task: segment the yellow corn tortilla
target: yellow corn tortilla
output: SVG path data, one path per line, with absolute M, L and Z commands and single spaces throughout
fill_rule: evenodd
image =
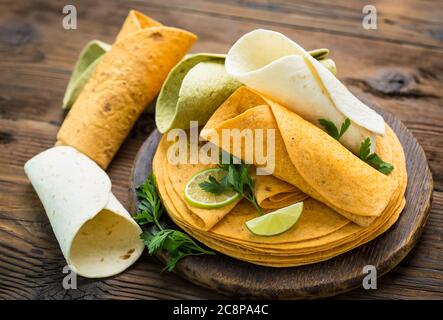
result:
M 268 175 L 268 176 L 255 176 L 256 186 L 255 190 L 259 205 L 265 209 L 271 209 L 280 208 L 296 202 L 304 200 L 307 196 L 294 186 L 276 178 Z M 183 195 L 187 182 L 197 173 L 206 169 L 217 167 L 215 164 L 209 165 L 199 163 L 195 164 L 190 164 L 190 147 L 188 138 L 187 153 L 187 159 L 183 163 L 177 164 L 173 164 L 169 161 L 165 160 L 164 166 L 167 167 L 169 178 L 176 192 Z M 185 202 L 185 204 L 191 213 L 190 217 L 193 221 L 194 225 L 203 230 L 209 230 L 228 213 L 232 210 L 238 202 L 238 201 L 224 207 L 211 210 L 194 207 Z M 168 139 L 166 134 L 164 139 Z M 168 146 L 172 146 L 172 141 Z M 251 170 L 252 175 L 254 170 Z
M 147 16 L 140 12 L 135 10 L 131 10 L 128 15 L 121 29 L 116 38 L 116 42 L 125 37 L 141 30 L 153 27 L 159 27 L 163 25 L 161 23 Z
M 275 129 L 275 169 L 272 175 L 295 186 L 308 195 L 322 202 L 352 221 L 363 226 L 367 226 L 382 213 L 393 196 L 398 184 L 394 179 L 379 172 L 358 158 L 333 138 L 323 131 L 277 103 L 264 97 L 254 90 L 241 86 L 214 114 L 201 132 L 202 137 L 221 147 L 221 130 L 226 129 Z M 242 143 L 241 154 L 236 154 L 235 150 L 225 150 L 244 160 L 246 143 Z M 263 144 L 264 153 L 267 154 L 265 137 Z M 214 137 L 218 137 L 220 141 L 214 141 Z
M 254 236 L 244 227 L 244 222 L 257 216 L 256 211 L 250 206 L 248 202 L 242 201 L 232 208 L 210 209 L 202 209 L 190 207 L 186 202 L 184 198 L 184 186 L 187 181 L 180 181 L 186 174 L 190 177 L 197 172 L 203 169 L 203 165 L 172 165 L 167 158 L 167 151 L 170 146 L 165 137 L 163 137 L 155 156 L 153 164 L 153 169 L 158 181 L 158 185 L 165 205 L 172 201 L 175 205 L 179 207 L 178 213 L 179 219 L 186 224 L 202 231 L 207 231 L 221 237 L 234 238 L 240 238 L 245 240 L 268 243 L 277 243 L 306 240 L 320 235 L 327 234 L 339 228 L 348 223 L 349 221 L 317 201 L 305 202 L 305 207 L 304 212 L 300 218 L 298 224 L 303 226 L 304 222 L 312 226 L 306 227 L 301 227 L 301 232 L 285 233 L 277 237 L 269 237 L 263 238 Z M 211 218 L 218 221 L 210 229 L 201 227 L 201 225 L 195 223 L 194 215 L 199 213 L 202 218 L 210 219 L 213 215 L 218 218 Z M 315 212 L 312 219 L 308 219 L 311 211 Z M 217 214 L 222 211 L 224 212 L 222 218 Z M 163 196 L 167 193 L 169 194 L 168 198 Z M 313 210 L 309 210 L 312 206 Z M 315 230 L 314 234 L 311 230 Z
M 224 207 L 216 209 L 204 209 L 190 206 L 187 202 L 183 202 L 189 211 L 189 219 L 191 219 L 193 225 L 202 229 L 203 230 L 209 230 L 227 214 L 234 208 L 238 201 Z M 185 186 L 192 176 L 202 170 L 216 166 L 210 166 L 199 164 L 186 164 L 172 165 L 167 161 L 162 165 L 168 166 L 169 180 L 175 189 L 177 193 L 184 195 Z
M 397 219 L 405 204 L 404 195 L 406 184 L 406 173 L 404 156 L 400 143 L 391 129 L 387 126 L 387 133 L 384 139 L 380 141 L 380 154 L 394 163 L 395 169 L 390 177 L 398 182 L 394 196 L 382 214 L 368 227 L 359 226 L 343 217 L 313 198 L 305 200 L 305 209 L 298 222 L 294 228 L 278 236 L 272 237 L 258 237 L 251 234 L 244 226 L 244 222 L 255 216 L 255 211 L 247 201 L 241 201 L 210 230 L 202 230 L 194 225 L 183 197 L 174 187 L 171 178 L 172 174 L 167 169 L 171 167 L 166 164 L 166 154 L 169 144 L 163 138 L 154 159 L 153 169 L 158 181 L 159 191 L 168 213 L 175 222 L 187 232 L 197 239 L 213 249 L 231 256 L 251 263 L 275 267 L 284 267 L 302 265 L 326 260 L 356 247 L 373 239 L 388 229 Z M 341 219 L 342 223 L 337 223 L 333 229 L 332 219 Z M 329 224 L 329 233 L 324 230 Z
M 291 204 L 305 200 L 308 196 L 296 187 L 271 175 L 267 175 L 257 176 L 253 174 L 252 175 L 255 181 L 255 196 L 260 207 L 264 209 L 276 209 L 288 206 Z
M 257 243 L 261 246 L 265 243 L 273 243 L 290 242 L 304 241 L 320 237 L 324 235 L 328 235 L 333 231 L 337 230 L 350 223 L 342 217 L 317 201 L 310 199 L 305 202 L 305 209 L 297 225 L 301 231 L 297 231 L 294 235 L 287 233 L 277 237 L 271 237 L 267 238 L 253 236 L 244 226 L 244 222 L 255 217 L 257 214 L 253 208 L 246 202 L 242 202 L 236 207 L 208 233 L 218 235 L 222 239 L 230 238 L 243 241 L 248 241 Z M 166 189 L 170 189 L 168 193 L 171 197 L 176 197 L 173 201 L 174 205 L 179 208 L 180 215 L 185 221 L 187 218 L 187 208 L 181 204 L 185 202 L 180 193 L 175 191 L 171 183 L 168 183 L 168 177 L 171 176 L 170 172 L 166 172 Z M 342 238 L 351 235 L 362 228 L 352 223 L 352 228 L 342 230 L 344 233 L 340 237 Z M 379 219 L 378 223 L 388 217 L 385 213 L 382 218 Z M 193 226 L 192 221 L 188 221 L 189 226 Z M 319 247 L 319 242 L 314 242 L 315 246 Z M 399 201 L 393 201 L 392 204 L 396 204 Z M 164 164 L 159 168 L 166 168 Z M 158 181 L 163 181 L 160 177 Z M 329 231 L 324 230 L 329 227 Z M 390 208 L 385 212 L 389 212 Z
M 198 171 L 211 167 L 211 165 L 175 165 L 168 162 L 167 153 L 171 145 L 164 136 L 160 143 L 153 161 L 153 172 L 157 176 L 159 192 L 168 213 L 174 222 L 195 238 L 213 249 L 238 259 L 256 264 L 275 267 L 297 266 L 326 260 L 348 251 L 373 239 L 388 229 L 398 218 L 405 204 L 404 196 L 407 180 L 405 161 L 402 147 L 392 129 L 386 126 L 386 134 L 377 140 L 377 154 L 394 165 L 394 170 L 386 177 L 362 161 L 322 131 L 291 112 L 248 88 L 240 87 L 215 113 L 203 130 L 220 130 L 224 128 L 263 128 L 275 128 L 278 132 L 276 144 L 276 170 L 273 176 L 254 176 L 256 187 L 255 193 L 260 204 L 276 202 L 286 206 L 285 201 L 296 195 L 304 196 L 304 210 L 295 226 L 284 233 L 271 237 L 254 236 L 245 226 L 245 222 L 257 216 L 257 212 L 249 202 L 242 200 L 229 208 L 225 207 L 212 216 L 211 210 L 205 209 L 196 210 L 188 205 L 184 198 L 184 185 L 188 177 Z M 364 192 L 373 201 L 384 200 L 384 204 L 370 203 L 374 208 L 380 208 L 378 215 L 368 216 L 337 209 L 325 197 L 329 192 L 315 190 L 323 184 L 315 183 L 315 175 L 323 175 L 327 172 L 332 173 L 332 179 L 341 181 L 335 200 L 339 198 L 340 193 L 350 194 L 357 201 L 363 201 L 364 197 L 357 192 Z M 340 163 L 337 159 L 346 159 L 346 167 L 342 169 L 316 157 L 316 153 Z M 359 173 L 367 184 L 374 180 L 375 186 L 368 189 L 358 186 L 352 181 L 357 178 Z M 328 166 L 327 170 L 315 164 L 293 159 L 297 154 L 302 156 L 308 154 L 312 161 Z M 299 137 L 305 143 L 293 144 L 282 136 Z M 212 222 L 204 227 L 196 222 L 196 216 Z M 299 172 L 305 174 L 312 172 L 314 177 L 304 178 Z M 301 192 L 302 188 L 315 191 L 311 194 Z M 213 136 L 202 131 L 202 137 Z M 241 154 L 235 156 L 241 157 L 245 150 L 241 150 Z M 302 182 L 301 187 L 295 183 Z M 364 220 L 369 217 L 370 223 Z M 211 141 L 219 145 L 219 141 Z M 313 195 L 321 195 L 320 199 Z M 318 143 L 322 148 L 316 147 Z
M 67 109 L 71 108 L 76 99 L 91 76 L 102 56 L 105 53 L 112 47 L 108 44 L 97 40 L 93 40 L 88 43 L 81 52 L 74 68 L 69 82 L 64 95 L 62 108 Z
M 189 32 L 179 29 L 164 26 L 136 11 L 131 11 L 128 16 L 112 48 L 102 56 L 92 75 L 75 102 L 60 129 L 57 136 L 57 145 L 70 145 L 85 154 L 96 162 L 101 168 L 106 169 L 135 122 L 144 109 L 157 95 L 170 70 L 180 61 L 196 40 L 196 36 Z
M 269 249 L 265 250 L 264 256 L 254 253 L 247 254 L 247 251 L 244 245 L 233 245 L 235 249 L 234 251 L 228 251 L 219 246 L 223 244 L 226 240 L 215 239 L 207 237 L 207 233 L 200 233 L 186 225 L 180 224 L 180 222 L 176 220 L 177 223 L 189 233 L 207 245 L 214 249 L 237 258 L 253 263 L 273 266 L 277 267 L 292 266 L 321 261 L 351 249 L 356 246 L 368 241 L 387 229 L 395 221 L 398 216 L 397 215 L 375 233 L 372 233 L 372 237 L 366 237 L 352 243 L 348 242 L 347 244 L 342 245 L 338 248 L 340 251 L 328 249 L 324 251 L 318 252 L 315 251 L 307 254 L 295 254 L 295 258 L 286 258 L 290 255 L 285 250 L 280 254 L 281 257 L 270 251 Z M 400 212 L 404 204 L 403 202 L 396 212 Z M 175 206 L 176 202 L 167 202 Z M 170 213 L 172 208 L 167 208 Z

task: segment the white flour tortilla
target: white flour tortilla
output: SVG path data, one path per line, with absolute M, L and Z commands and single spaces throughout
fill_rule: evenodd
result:
M 30 159 L 25 165 L 25 171 L 38 195 L 43 205 L 67 263 L 72 266 L 79 275 L 91 278 L 108 277 L 121 272 L 134 263 L 142 253 L 144 246 L 140 238 L 141 229 L 111 192 L 111 181 L 105 172 L 94 162 L 74 148 L 66 146 L 59 146 L 47 150 Z
M 299 45 L 280 33 L 268 30 L 258 29 L 244 35 L 231 48 L 228 53 L 225 64 L 226 69 L 229 74 L 246 85 L 266 95 L 289 108 L 307 120 L 323 129 L 318 120 L 322 118 L 332 121 L 340 131 L 341 125 L 347 117 L 351 120 L 351 125 L 340 140 L 346 147 L 355 153 L 359 150 L 361 142 L 368 137 L 372 140 L 371 148 L 374 153 L 376 134 L 384 135 L 385 125 L 382 117 L 359 100 L 330 72 Z

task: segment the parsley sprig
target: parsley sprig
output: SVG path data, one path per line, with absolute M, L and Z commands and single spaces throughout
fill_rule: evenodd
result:
M 370 138 L 366 138 L 361 144 L 360 146 L 359 153 L 359 157 L 364 161 L 382 173 L 388 175 L 394 168 L 395 167 L 391 164 L 383 161 L 376 153 L 372 153 L 371 155 L 370 151 L 371 143 Z
M 389 174 L 395 168 L 392 164 L 385 162 L 375 153 L 370 153 L 371 142 L 370 138 L 366 138 L 360 145 L 359 153 L 359 157 L 364 161 L 382 173 Z M 319 119 L 319 123 L 323 126 L 328 134 L 337 140 L 339 140 L 347 130 L 351 123 L 350 118 L 345 118 L 347 119 L 343 122 L 339 131 L 333 122 L 329 120 L 325 119 Z
M 219 167 L 227 173 L 219 182 L 214 176 L 209 176 L 208 180 L 201 183 L 198 185 L 205 191 L 218 195 L 227 191 L 232 190 L 240 194 L 244 198 L 248 200 L 262 216 L 263 212 L 257 201 L 254 191 L 254 181 L 249 173 L 250 165 L 245 163 L 231 155 L 229 158 L 229 163 L 223 163 L 223 150 L 220 159 Z
M 350 118 L 346 118 L 344 122 L 343 122 L 339 131 L 335 124 L 331 121 L 326 119 L 318 119 L 319 123 L 323 126 L 328 134 L 337 140 L 339 140 L 347 130 L 351 124 Z
M 219 195 L 230 189 L 228 182 L 227 176 L 224 176 L 219 182 L 215 177 L 211 176 L 209 176 L 208 180 L 203 182 L 199 184 L 200 188 L 205 191 L 216 195 Z
M 161 200 L 157 193 L 155 176 L 152 173 L 145 182 L 137 188 L 136 192 L 139 202 L 139 213 L 133 218 L 141 225 L 153 224 L 151 229 L 142 233 L 141 237 L 148 249 L 149 254 L 152 255 L 161 250 L 168 252 L 168 260 L 165 269 L 172 272 L 178 261 L 187 256 L 192 255 L 214 254 L 214 252 L 206 250 L 200 246 L 191 238 L 186 234 L 178 230 L 168 229 L 164 229 L 159 222 L 164 210 Z

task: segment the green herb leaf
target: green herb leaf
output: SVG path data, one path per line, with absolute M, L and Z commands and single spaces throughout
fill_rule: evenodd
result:
M 227 176 L 223 177 L 219 182 L 214 176 L 209 176 L 208 180 L 201 183 L 199 185 L 201 189 L 207 192 L 212 193 L 216 195 L 219 195 L 225 192 L 229 189 L 229 186 L 227 182 Z
M 387 175 L 387 174 L 391 173 L 394 168 L 392 164 L 385 162 L 375 153 L 370 154 L 370 150 L 371 144 L 370 138 L 366 138 L 360 145 L 359 156 L 361 159 L 370 165 L 374 168 L 382 173 Z
M 164 210 L 160 198 L 157 193 L 155 176 L 152 173 L 145 182 L 137 188 L 137 196 L 140 202 L 138 215 L 133 218 L 141 225 L 145 225 L 150 223 L 154 223 L 156 227 L 152 227 L 150 231 L 143 232 L 140 236 L 147 248 L 150 256 L 161 250 L 168 252 L 168 261 L 165 270 L 172 271 L 175 267 L 178 261 L 185 257 L 190 255 L 215 254 L 214 252 L 206 250 L 200 246 L 188 235 L 178 230 L 168 229 L 164 229 L 158 221 Z
M 319 119 L 319 123 L 323 126 L 328 134 L 334 138 L 338 140 L 339 134 L 338 130 L 334 123 L 332 121 L 325 119 Z
M 319 123 L 323 126 L 328 134 L 337 140 L 339 140 L 344 134 L 347 130 L 351 124 L 350 118 L 346 118 L 344 122 L 343 122 L 339 131 L 333 122 L 329 120 L 325 119 L 318 119 Z
M 148 246 L 150 242 L 154 236 L 151 232 L 143 232 L 140 236 L 140 237 L 146 246 Z
M 370 138 L 368 137 L 361 143 L 359 151 L 359 156 L 362 160 L 366 160 L 368 157 L 370 153 L 370 149 L 371 143 Z
M 139 200 L 139 207 L 138 205 L 139 213 L 133 218 L 141 225 L 143 225 L 154 222 L 155 224 L 159 224 L 158 222 L 160 218 L 163 213 L 163 207 L 160 198 L 157 193 L 156 186 L 156 181 L 155 177 L 152 173 L 145 182 L 137 188 L 136 193 Z M 158 225 L 159 229 L 161 227 Z
M 152 216 L 148 211 L 144 210 L 145 211 L 140 211 L 134 218 L 139 225 L 145 225 L 154 222 L 154 220 Z
M 229 163 L 223 163 L 223 155 L 228 154 L 224 151 L 221 151 L 219 167 L 226 172 L 226 176 L 220 181 L 216 181 L 216 179 L 211 180 L 211 175 L 208 180 L 200 184 L 201 189 L 214 194 L 221 194 L 217 193 L 224 188 L 223 192 L 229 189 L 233 190 L 252 203 L 255 209 L 261 214 L 264 214 L 255 197 L 254 188 L 254 182 L 249 173 L 250 166 L 234 156 L 229 154 Z
M 366 160 L 367 164 L 368 163 L 379 171 L 387 175 L 388 174 L 394 169 L 394 166 L 392 164 L 385 162 L 375 153 L 371 154 Z
M 165 241 L 173 230 L 167 230 L 162 230 L 158 231 L 160 232 L 156 232 L 150 240 L 147 246 L 149 251 L 149 254 L 153 254 L 157 252 L 158 250 L 162 249 Z
M 342 123 L 340 131 L 338 140 L 340 139 L 350 126 L 351 124 L 351 122 L 349 118 L 346 118 L 344 122 Z

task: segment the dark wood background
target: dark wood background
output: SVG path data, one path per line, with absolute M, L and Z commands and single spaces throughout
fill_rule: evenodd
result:
M 226 52 L 232 43 L 243 34 L 255 28 L 270 28 L 284 33 L 308 49 L 328 47 L 338 66 L 338 76 L 356 94 L 372 101 L 394 114 L 407 125 L 424 148 L 434 177 L 434 199 L 428 221 L 420 241 L 404 261 L 391 272 L 379 279 L 377 290 L 368 291 L 360 289 L 338 296 L 337 299 L 352 298 L 419 298 L 443 299 L 443 21 L 443 3 L 439 1 L 388 0 L 371 2 L 378 9 L 378 30 L 362 29 L 362 9 L 369 1 L 322 0 L 298 1 L 281 0 L 275 1 L 253 0 L 237 1 L 169 0 L 129 1 L 68 1 L 78 9 L 78 30 L 62 29 L 62 9 L 67 1 L 0 0 L 0 299 L 42 299 L 117 298 L 121 299 L 208 298 L 224 298 L 217 294 L 189 283 L 174 274 L 161 272 L 162 266 L 156 259 L 145 254 L 133 267 L 118 276 L 104 280 L 79 279 L 79 290 L 64 291 L 61 285 L 65 262 L 40 202 L 22 170 L 25 160 L 53 145 L 56 133 L 64 117 L 61 100 L 73 66 L 82 47 L 92 38 L 112 42 L 129 9 L 135 8 L 169 25 L 185 28 L 197 34 L 199 39 L 192 51 Z M 137 150 L 154 126 L 152 115 L 145 114 L 138 122 L 109 169 L 114 193 L 126 206 L 131 166 Z

